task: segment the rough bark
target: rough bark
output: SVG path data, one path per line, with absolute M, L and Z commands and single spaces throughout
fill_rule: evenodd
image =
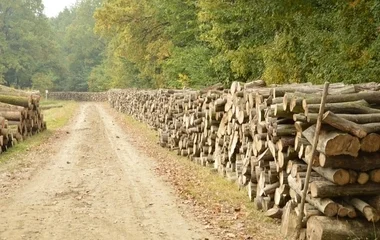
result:
M 310 185 L 311 196 L 318 198 L 331 198 L 345 196 L 356 196 L 358 195 L 363 196 L 374 195 L 379 192 L 379 185 L 375 183 L 368 183 L 364 185 L 358 184 L 351 184 L 344 186 L 340 186 L 336 184 L 332 183 L 328 181 L 313 181 Z
M 319 162 L 321 167 L 326 168 L 337 168 L 350 169 L 358 171 L 367 171 L 380 168 L 380 152 L 378 153 L 361 153 L 356 157 L 342 155 L 338 156 L 327 156 L 323 154 L 319 154 Z
M 28 108 L 31 106 L 31 98 L 29 97 L 15 96 L 1 95 L 0 93 L 0 102 L 13 105 L 20 106 Z

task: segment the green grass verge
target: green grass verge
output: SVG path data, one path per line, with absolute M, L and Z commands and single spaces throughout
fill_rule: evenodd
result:
M 71 118 L 75 112 L 76 108 L 78 107 L 78 103 L 77 103 L 73 101 L 54 101 L 48 100 L 50 101 L 42 101 L 41 105 L 61 105 L 64 107 L 60 108 L 53 108 L 46 110 L 43 111 L 44 117 L 44 119 L 47 123 L 48 130 L 53 131 L 54 131 L 64 126 Z
M 52 104 L 62 105 L 62 108 L 54 108 L 47 110 L 43 110 L 44 119 L 47 123 L 47 130 L 33 136 L 20 143 L 4 152 L 0 156 L 0 163 L 4 163 L 19 155 L 26 153 L 29 150 L 43 143 L 59 129 L 68 123 L 70 119 L 74 114 L 78 106 L 77 102 L 69 101 L 42 101 L 41 105 L 47 104 L 51 105 Z

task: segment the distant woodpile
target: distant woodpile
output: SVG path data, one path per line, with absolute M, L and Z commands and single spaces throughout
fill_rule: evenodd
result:
M 83 101 L 102 102 L 108 101 L 107 100 L 107 93 L 105 92 L 52 92 L 48 94 L 48 99 L 60 100 L 64 100 Z
M 267 216 L 275 218 L 282 218 L 282 232 L 289 236 L 293 234 L 295 227 L 295 220 L 300 213 L 299 206 L 308 162 L 312 162 L 313 170 L 306 200 L 301 238 L 316 239 L 334 239 L 325 236 L 368 237 L 370 233 L 380 235 L 379 225 L 380 203 L 380 105 L 380 84 L 374 83 L 355 85 L 331 84 L 329 90 L 317 152 L 311 161 L 310 153 L 323 85 L 300 84 L 268 87 L 262 80 L 248 83 L 233 82 L 230 89 L 225 89 L 219 84 L 200 91 L 186 90 L 113 90 L 109 92 L 109 103 L 119 111 L 133 116 L 158 130 L 160 145 L 205 166 L 215 169 L 232 181 L 236 181 L 241 188 L 246 188 L 249 196 L 257 208 L 266 212 Z
M 39 93 L 22 91 L 0 85 L 0 152 L 6 151 L 9 148 L 29 137 L 46 129 L 46 123 L 43 119 L 43 115 L 39 107 L 40 96 Z

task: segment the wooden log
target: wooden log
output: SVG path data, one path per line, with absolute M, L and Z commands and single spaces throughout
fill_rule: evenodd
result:
M 371 108 L 369 104 L 364 100 L 360 100 L 356 101 L 350 102 L 330 103 L 325 104 L 325 111 L 330 111 L 336 113 L 348 113 L 352 114 L 354 113 L 359 114 L 363 114 L 380 113 L 380 109 Z M 306 117 L 309 113 L 317 113 L 319 109 L 319 104 L 308 104 L 306 99 L 304 99 L 303 106 L 305 113 Z
M 347 217 L 351 218 L 355 218 L 357 217 L 357 213 L 354 207 L 346 202 L 347 201 L 343 201 L 339 204 L 347 210 Z
M 376 152 L 380 150 L 380 135 L 376 133 L 370 133 L 362 139 L 361 140 L 361 151 L 368 152 Z
M 306 223 L 308 219 L 312 216 L 319 216 L 323 214 L 316 208 L 313 205 L 306 203 L 304 207 L 304 217 L 303 222 L 305 222 Z M 299 206 L 296 210 L 300 211 L 300 208 Z M 300 204 L 298 205 L 300 206 Z
M 314 240 L 321 240 L 332 239 L 336 240 L 359 239 L 374 239 L 380 235 L 380 228 L 374 228 L 373 224 L 360 220 L 352 220 L 348 221 L 344 219 L 340 220 L 339 219 L 322 216 L 313 216 L 308 220 L 307 227 L 307 239 Z
M 317 147 L 317 150 L 329 156 L 342 155 L 349 155 L 357 157 L 360 149 L 360 142 L 358 138 L 353 136 L 349 134 L 336 131 L 331 131 L 331 129 L 325 128 L 323 127 L 321 130 Z M 307 129 L 302 133 L 309 142 L 311 141 L 314 135 L 315 129 L 315 125 L 313 125 Z
M 367 134 L 366 129 L 360 125 L 340 117 L 330 111 L 327 111 L 323 116 L 323 122 L 328 124 L 344 132 L 351 133 L 351 134 L 360 138 L 364 138 Z
M 261 79 L 257 80 L 256 80 L 244 83 L 243 85 L 244 89 L 259 88 L 264 87 L 266 86 L 266 82 L 263 80 L 259 80 Z
M 368 133 L 375 133 L 380 131 L 380 123 L 378 122 L 371 122 L 373 123 L 368 123 L 360 125 L 365 129 L 365 131 Z
M 379 192 L 379 185 L 375 183 L 368 183 L 364 185 L 358 184 L 349 184 L 344 186 L 340 186 L 336 184 L 332 183 L 328 181 L 313 181 L 310 185 L 310 191 L 312 197 L 323 198 L 331 198 L 345 196 L 356 196 L 358 195 L 363 196 L 374 195 Z
M 329 216 L 331 217 L 336 215 L 338 210 L 338 206 L 335 202 L 330 199 L 326 198 L 320 199 L 322 198 L 314 198 L 307 194 L 306 197 L 306 201 L 314 206 L 321 211 L 324 215 Z M 302 193 L 301 190 L 297 188 L 297 184 L 295 179 L 290 176 L 288 176 L 288 181 L 289 185 L 297 194 L 301 196 Z
M 29 97 L 33 95 L 36 95 L 36 97 L 39 97 L 39 92 L 37 91 L 26 91 L 13 88 L 2 85 L 0 85 L 0 94 L 8 95 L 12 96 L 16 96 Z
M 308 171 L 307 170 L 307 165 L 305 164 L 299 164 L 295 163 L 297 164 L 292 164 L 292 168 L 290 174 L 293 176 L 291 177 L 296 177 L 297 175 L 297 173 L 304 172 Z
M 267 217 L 281 219 L 283 214 L 283 212 L 281 208 L 275 206 L 275 207 L 272 208 L 267 211 L 266 211 L 264 215 Z
M 279 151 L 281 151 L 285 150 L 290 146 L 294 146 L 295 140 L 295 138 L 293 137 L 283 137 L 277 141 L 276 146 Z
M 0 93 L 0 102 L 13 105 L 20 106 L 28 108 L 31 107 L 31 98 L 29 97 L 13 96 L 5 95 L 1 95 Z
M 356 183 L 358 178 L 358 173 L 356 171 L 349 169 L 348 170 L 350 178 L 349 183 L 352 184 Z
M 3 111 L 21 111 L 25 110 L 25 108 L 20 106 L 13 105 L 0 102 L 0 110 Z
M 315 153 L 313 156 L 312 151 L 312 146 L 310 145 L 305 146 L 304 157 L 301 157 L 302 161 L 303 159 L 308 165 L 310 161 L 313 167 L 319 167 L 320 165 L 319 158 L 319 154 L 321 153 Z
M 362 184 L 362 185 L 367 183 L 369 181 L 369 177 L 370 178 L 368 173 L 364 172 L 359 172 L 358 175 L 357 179 L 357 183 Z
M 380 122 L 380 113 L 359 114 L 339 114 L 334 114 L 339 117 L 355 123 L 360 124 L 376 123 Z M 310 113 L 306 116 L 305 114 L 294 114 L 293 117 L 294 121 L 306 121 L 310 123 L 316 123 L 317 114 L 315 113 Z
M 295 234 L 295 232 L 297 225 L 297 218 L 296 214 L 294 210 L 295 209 L 297 205 L 296 203 L 292 201 L 288 201 L 284 208 L 283 207 L 283 212 L 281 224 L 281 228 L 280 230 L 283 236 L 291 239 Z
M 275 193 L 276 187 L 277 189 L 280 185 L 280 183 L 278 182 L 276 182 L 272 184 L 266 184 L 261 190 L 259 193 L 260 196 L 264 196 Z
M 301 197 L 294 189 L 290 188 L 289 191 L 289 195 L 292 200 L 293 201 L 297 203 L 300 203 L 301 201 Z
M 230 90 L 231 94 L 234 94 L 236 92 L 241 91 L 243 87 L 243 83 L 237 81 L 233 81 L 231 84 Z
M 311 94 L 309 93 L 316 94 L 320 94 L 323 90 L 323 85 L 313 85 L 310 83 L 304 83 L 302 84 L 294 84 L 279 86 L 274 87 L 272 91 L 273 91 L 273 96 L 278 97 L 283 96 L 287 93 L 297 92 L 298 93 L 304 93 Z M 336 84 L 331 84 L 330 86 L 329 93 L 334 92 L 335 89 L 341 88 L 345 87 L 345 85 L 340 83 Z
M 297 136 L 298 134 L 298 132 L 295 138 L 295 140 L 294 147 L 296 151 L 300 151 L 301 146 L 310 145 L 310 143 L 307 139 L 302 136 L 302 132 L 301 135 Z
M 370 91 L 368 92 L 364 92 L 348 94 L 340 94 L 328 95 L 325 102 L 330 103 L 349 102 L 363 100 L 371 104 L 380 104 L 380 92 L 374 91 Z M 321 96 L 312 95 L 311 97 L 307 98 L 307 103 L 311 104 L 315 104 L 320 103 L 321 99 Z
M 380 169 L 377 169 L 373 170 L 369 173 L 370 179 L 371 181 L 376 183 L 380 183 Z
M 354 207 L 362 213 L 369 222 L 378 222 L 380 219 L 380 217 L 376 209 L 375 209 L 367 203 L 357 198 L 346 198 L 346 201 L 353 205 Z
M 360 92 L 359 93 L 364 91 L 365 92 L 379 91 L 380 89 L 379 83 L 373 82 L 368 82 L 370 83 L 366 83 L 354 84 L 356 92 Z
M 313 167 L 314 172 L 315 171 L 325 178 L 333 183 L 340 185 L 345 185 L 349 183 L 350 179 L 350 175 L 348 171 L 344 169 L 335 169 L 329 168 Z
M 337 168 L 350 169 L 358 171 L 362 171 L 364 172 L 375 169 L 380 169 L 380 153 L 360 153 L 357 157 L 347 156 L 342 155 L 338 156 L 327 156 L 323 154 L 319 154 L 319 162 L 321 167 L 326 168 Z
M 368 198 L 365 199 L 365 201 L 378 211 L 380 214 L 380 195 L 375 195 L 377 196 L 372 196 Z
M 252 182 L 253 181 L 250 181 L 247 186 L 247 190 L 248 196 L 251 202 L 252 201 L 253 201 L 257 194 L 257 184 Z

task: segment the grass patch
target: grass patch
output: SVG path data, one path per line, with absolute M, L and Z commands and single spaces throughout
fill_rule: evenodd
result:
M 51 100 L 46 100 L 44 99 L 40 101 L 40 106 L 53 105 L 61 105 L 63 103 L 67 103 L 68 101 Z
M 33 136 L 20 143 L 4 152 L 0 156 L 0 163 L 4 163 L 10 160 L 15 157 L 25 153 L 29 150 L 35 147 L 40 145 L 44 142 L 50 137 L 60 128 L 67 124 L 69 120 L 74 114 L 76 111 L 78 104 L 74 102 L 70 101 L 41 101 L 41 105 L 46 104 L 58 104 L 64 106 L 61 108 L 54 108 L 47 110 L 43 110 L 44 119 L 47 123 L 47 130 Z
M 42 101 L 42 105 L 61 105 L 64 107 L 60 108 L 54 108 L 48 109 L 43 111 L 44 116 L 44 120 L 47 122 L 47 126 L 49 130 L 54 131 L 64 126 L 74 114 L 77 107 L 78 107 L 78 103 L 77 103 L 73 101 L 54 101 L 48 100 L 50 101 Z

